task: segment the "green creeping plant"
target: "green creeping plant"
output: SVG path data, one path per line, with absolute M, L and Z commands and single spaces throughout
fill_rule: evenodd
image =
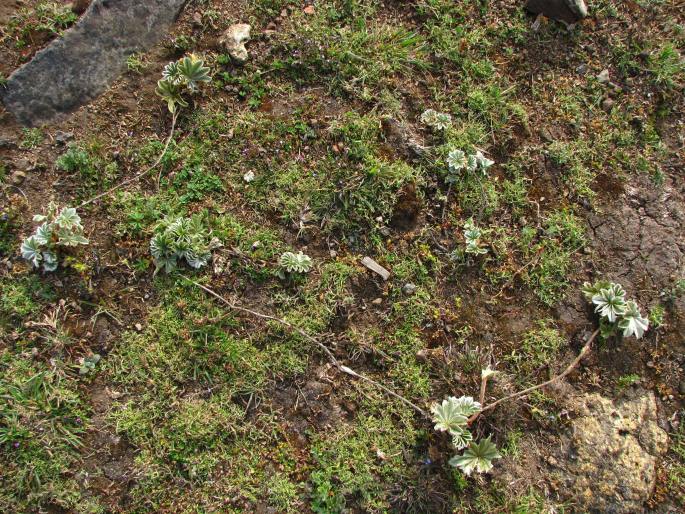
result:
M 421 114 L 420 119 L 421 122 L 435 130 L 442 131 L 449 129 L 452 125 L 452 118 L 450 114 L 438 112 L 432 109 L 428 109 Z
M 440 403 L 435 403 L 431 408 L 432 418 L 435 424 L 435 430 L 449 433 L 452 438 L 452 443 L 457 450 L 466 449 L 462 455 L 456 455 L 449 461 L 450 465 L 460 468 L 465 474 L 470 475 L 474 470 L 479 473 L 488 472 L 493 466 L 492 461 L 501 457 L 496 447 L 488 438 L 475 443 L 472 433 L 468 429 L 468 420 L 470 416 L 480 411 L 482 406 L 470 396 L 463 396 L 459 398 L 449 397 Z M 491 373 L 490 369 L 482 371 L 484 373 Z
M 631 300 L 626 300 L 626 293 L 623 287 L 619 284 L 603 280 L 591 284 L 587 281 L 583 286 L 582 291 L 588 300 L 595 305 L 595 312 L 600 315 L 602 333 L 606 336 L 613 335 L 617 329 L 621 330 L 623 337 L 635 336 L 639 340 L 649 328 L 649 319 L 643 317 L 636 302 Z
M 37 268 L 42 266 L 45 272 L 54 271 L 58 266 L 58 252 L 60 247 L 72 247 L 89 244 L 89 240 L 83 236 L 83 230 L 80 217 L 77 213 L 75 208 L 65 207 L 60 210 L 52 202 L 48 207 L 46 215 L 35 215 L 32 220 L 41 224 L 32 235 L 23 241 L 20 248 L 22 257 Z
M 154 274 L 163 269 L 167 274 L 177 269 L 179 260 L 185 260 L 193 269 L 198 269 L 206 265 L 211 257 L 211 251 L 220 245 L 217 239 L 210 237 L 210 231 L 206 229 L 200 216 L 194 216 L 190 218 L 182 217 L 168 217 L 158 224 L 150 243 L 150 249 L 156 268 Z
M 279 268 L 278 275 L 281 279 L 285 279 L 288 275 L 309 273 L 313 266 L 313 261 L 309 256 L 300 251 L 296 254 L 288 251 L 282 254 L 279 259 Z
M 166 101 L 170 112 L 175 113 L 179 107 L 187 107 L 188 103 L 183 96 L 184 93 L 192 94 L 197 92 L 201 83 L 211 81 L 210 70 L 205 64 L 204 59 L 194 54 L 190 54 L 176 61 L 172 61 L 166 65 L 162 73 L 162 79 L 158 81 L 156 93 Z

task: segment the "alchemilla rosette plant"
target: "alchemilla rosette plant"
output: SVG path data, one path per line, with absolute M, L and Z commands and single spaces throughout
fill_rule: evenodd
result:
M 422 113 L 420 118 L 421 122 L 435 130 L 442 131 L 446 130 L 452 126 L 452 119 L 450 114 L 438 112 L 432 109 L 428 109 Z
M 435 431 L 448 432 L 452 439 L 452 443 L 457 450 L 467 449 L 462 455 L 456 455 L 449 461 L 450 465 L 458 467 L 469 476 L 474 470 L 479 473 L 488 472 L 492 467 L 492 461 L 501 457 L 495 446 L 489 438 L 478 442 L 474 442 L 472 433 L 468 430 L 468 420 L 470 416 L 480 411 L 482 406 L 470 396 L 463 396 L 459 398 L 450 397 L 439 403 L 435 403 L 431 408 L 432 418 L 435 425 Z
M 194 216 L 190 218 L 182 217 L 167 217 L 155 227 L 155 233 L 150 242 L 150 249 L 156 267 L 155 274 L 162 269 L 167 273 L 176 270 L 180 261 L 185 260 L 191 268 L 199 269 L 207 264 L 211 256 L 211 250 L 219 246 L 218 241 L 210 238 L 210 232 L 205 227 L 200 216 Z
M 488 250 L 481 244 L 482 231 L 475 224 L 471 218 L 464 225 L 464 229 L 463 233 L 466 245 L 464 252 L 468 254 L 479 255 L 486 254 Z
M 591 284 L 587 281 L 583 286 L 582 290 L 587 299 L 595 305 L 595 311 L 600 317 L 600 326 L 602 333 L 605 337 L 615 334 L 619 329 L 624 337 L 634 336 L 639 340 L 649 328 L 649 320 L 643 317 L 636 302 L 631 300 L 626 300 L 626 293 L 623 287 L 619 284 L 607 281 L 601 280 Z
M 461 177 L 462 173 L 478 173 L 485 175 L 487 171 L 495 162 L 489 159 L 480 151 L 468 154 L 461 150 L 456 149 L 449 151 L 447 159 L 448 171 L 446 179 L 447 183 L 456 183 Z
M 58 266 L 58 254 L 60 247 L 74 247 L 88 244 L 89 240 L 84 237 L 80 217 L 77 213 L 75 208 L 65 207 L 60 210 L 51 202 L 45 215 L 34 215 L 33 221 L 41 224 L 32 235 L 23 241 L 20 249 L 22 257 L 28 261 L 36 268 L 41 267 L 47 272 L 54 271 Z
M 282 254 L 279 259 L 279 276 L 286 279 L 286 275 L 309 273 L 314 265 L 312 259 L 301 251 L 296 254 L 288 251 Z
M 156 93 L 167 101 L 168 108 L 171 113 L 175 113 L 178 107 L 187 107 L 188 104 L 183 95 L 196 93 L 199 89 L 199 85 L 204 82 L 210 82 L 211 78 L 209 74 L 210 70 L 205 64 L 204 59 L 194 54 L 191 54 L 176 61 L 172 61 L 165 66 L 162 75 L 162 79 L 158 81 Z

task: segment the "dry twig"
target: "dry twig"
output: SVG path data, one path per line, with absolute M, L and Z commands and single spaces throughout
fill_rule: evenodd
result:
M 180 111 L 173 112 L 171 129 L 163 150 L 157 159 L 152 165 L 142 172 L 122 182 L 106 191 L 95 196 L 85 201 L 77 207 L 81 208 L 120 189 L 128 184 L 138 180 L 152 171 L 159 165 L 166 154 L 174 134 L 177 119 Z M 158 190 L 159 188 L 159 181 L 161 177 L 161 171 L 157 181 Z
M 534 391 L 552 384 L 560 380 L 569 374 L 591 350 L 591 346 L 601 329 L 596 329 L 589 338 L 577 356 L 567 367 L 562 373 L 542 383 L 512 394 L 506 396 L 484 407 L 477 413 L 471 416 L 468 421 L 469 424 L 473 423 L 478 417 L 482 413 L 492 409 L 502 402 L 524 396 Z M 481 393 L 484 398 L 484 389 L 481 389 Z
M 425 417 L 429 417 L 427 412 L 409 400 L 380 383 L 363 374 L 359 373 L 348 367 L 341 364 L 335 357 L 327 346 L 300 328 L 281 318 L 256 311 L 236 304 L 230 301 L 209 288 L 187 277 L 183 277 L 191 283 L 223 303 L 233 310 L 240 311 L 261 319 L 274 321 L 284 326 L 297 333 L 321 349 L 333 366 L 343 373 L 371 384 L 378 388 L 387 394 L 401 401 L 415 410 Z

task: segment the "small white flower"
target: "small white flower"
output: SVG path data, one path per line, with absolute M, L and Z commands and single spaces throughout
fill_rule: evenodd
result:
M 253 171 L 247 171 L 243 176 L 244 181 L 248 183 L 252 182 L 255 178 L 255 175 Z
M 498 373 L 499 372 L 493 369 L 488 365 L 486 368 L 481 370 L 481 378 L 484 379 L 494 375 Z

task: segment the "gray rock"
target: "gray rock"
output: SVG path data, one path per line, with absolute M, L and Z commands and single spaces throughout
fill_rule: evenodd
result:
M 414 284 L 409 282 L 403 285 L 402 290 L 404 294 L 410 295 L 414 293 L 418 287 Z
M 655 396 L 650 392 L 637 388 L 630 397 L 614 401 L 596 394 L 585 395 L 578 400 L 574 408 L 578 416 L 573 422 L 570 443 L 571 452 L 564 471 L 568 494 L 578 506 L 580 512 L 600 512 L 610 514 L 624 514 L 642 512 L 644 503 L 651 495 L 656 483 L 656 466 L 658 457 L 667 451 L 667 435 L 657 424 Z
M 56 143 L 62 145 L 64 145 L 68 142 L 74 138 L 74 136 L 73 132 L 69 132 L 57 131 L 54 138 Z
M 245 44 L 250 38 L 250 34 L 251 26 L 248 24 L 234 24 L 225 31 L 221 39 L 221 42 L 225 47 L 232 59 L 241 64 L 247 61 L 249 56 Z
M 613 99 L 609 98 L 605 98 L 603 102 L 602 103 L 602 109 L 607 112 L 611 111 L 615 103 Z
M 597 79 L 600 83 L 604 84 L 609 83 L 610 79 L 609 71 L 608 69 L 604 69 L 597 75 Z
M 80 15 L 84 13 L 87 9 L 91 2 L 90 0 L 76 0 L 72 2 L 72 11 L 76 14 Z
M 96 98 L 126 69 L 126 59 L 128 55 L 149 48 L 161 37 L 175 19 L 185 0 L 149 0 L 142 2 L 135 0 L 94 0 L 79 22 L 63 36 L 38 53 L 31 61 L 16 71 L 9 77 L 6 88 L 0 92 L 2 100 L 6 107 L 21 124 L 35 126 L 50 122 L 60 115 L 69 113 Z
M 548 18 L 563 22 L 569 24 L 574 24 L 588 16 L 587 6 L 583 0 L 528 0 L 525 9 L 534 14 L 541 14 Z
M 35 169 L 35 167 L 28 159 L 24 158 L 20 158 L 13 162 L 14 168 L 15 168 L 19 170 L 26 171 L 30 171 L 34 169 Z
M 19 170 L 15 170 L 11 175 L 9 180 L 11 185 L 17 186 L 21 185 L 23 183 L 27 176 L 26 172 Z
M 381 121 L 382 130 L 388 143 L 395 149 L 399 156 L 410 159 L 422 157 L 426 152 L 426 148 L 419 142 L 418 137 L 411 129 L 411 128 L 392 117 L 384 117 Z

